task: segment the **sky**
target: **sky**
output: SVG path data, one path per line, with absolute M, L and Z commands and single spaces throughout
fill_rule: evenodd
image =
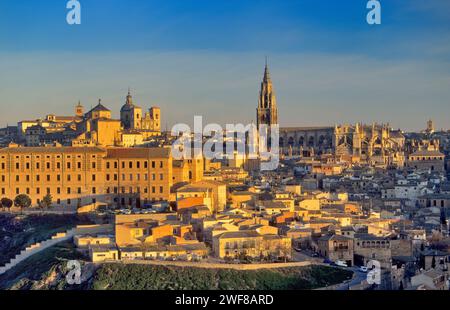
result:
M 130 86 L 136 104 L 146 109 L 156 105 L 162 108 L 162 126 L 169 129 L 175 123 L 192 123 L 194 115 L 202 115 L 205 123 L 248 123 L 255 120 L 259 89 L 266 55 L 277 96 L 280 126 L 331 126 L 335 124 L 362 122 L 382 122 L 407 131 L 425 129 L 427 119 L 434 119 L 437 128 L 450 129 L 450 0 L 382 0 L 382 25 L 367 25 L 367 0 L 147 0 L 81 0 L 81 25 L 68 25 L 66 21 L 66 0 L 0 0 L 0 126 L 11 125 L 21 120 L 41 118 L 48 114 L 71 115 L 78 100 L 88 109 L 96 105 L 100 97 L 116 118 Z

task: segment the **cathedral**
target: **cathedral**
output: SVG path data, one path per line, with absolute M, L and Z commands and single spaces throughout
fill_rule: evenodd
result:
M 327 154 L 333 154 L 340 160 L 346 160 L 377 165 L 394 165 L 403 166 L 405 161 L 404 157 L 405 139 L 401 131 L 392 129 L 387 125 L 364 125 L 359 123 L 355 125 L 346 125 L 323 127 L 281 127 L 279 144 L 280 150 L 282 156 L 296 157 L 312 157 L 316 155 Z M 257 112 L 257 124 L 258 128 L 263 124 L 268 126 L 278 124 L 278 109 L 273 84 L 270 75 L 267 63 L 266 63 L 263 80 L 261 84 Z
M 120 111 L 120 118 L 122 126 L 124 130 L 137 131 L 153 131 L 158 132 L 161 130 L 160 117 L 160 108 L 156 107 L 151 107 L 150 110 L 143 115 L 142 108 L 138 106 L 133 104 L 133 98 L 129 89 L 125 104 L 122 107 Z

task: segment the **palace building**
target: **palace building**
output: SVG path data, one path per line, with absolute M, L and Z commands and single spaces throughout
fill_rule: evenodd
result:
M 56 206 L 77 207 L 98 203 L 122 206 L 141 206 L 154 201 L 167 201 L 174 200 L 175 195 L 172 191 L 172 187 L 178 183 L 198 182 L 203 178 L 203 159 L 197 159 L 194 165 L 192 160 L 172 161 L 171 148 L 113 148 L 91 147 L 60 147 L 8 147 L 0 150 L 0 197 L 7 197 L 13 199 L 20 194 L 26 194 L 31 198 L 33 206 L 38 206 L 44 197 L 50 193 Z

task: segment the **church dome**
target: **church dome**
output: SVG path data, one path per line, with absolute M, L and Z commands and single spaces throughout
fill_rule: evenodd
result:
M 133 102 L 130 90 L 129 89 L 126 99 L 126 103 L 122 106 L 121 111 L 122 112 L 127 112 L 133 110 L 135 108 L 139 108 L 133 104 Z

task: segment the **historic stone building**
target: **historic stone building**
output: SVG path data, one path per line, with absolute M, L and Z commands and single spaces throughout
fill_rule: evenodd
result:
M 278 111 L 275 93 L 271 79 L 267 63 L 266 63 L 264 75 L 259 96 L 259 99 L 257 111 L 257 126 L 259 130 L 260 125 L 265 125 L 269 126 L 278 124 Z
M 333 127 L 289 127 L 280 129 L 280 149 L 283 155 L 288 156 L 310 156 L 319 155 L 325 153 L 331 153 L 333 148 L 333 142 L 334 134 Z
M 353 161 L 368 163 L 376 165 L 393 165 L 404 166 L 405 162 L 404 150 L 405 144 L 405 136 L 398 130 L 392 130 L 389 125 L 385 124 L 377 125 L 379 124 L 366 125 L 357 123 L 356 125 L 350 125 L 336 126 L 334 130 L 333 145 L 334 151 L 337 156 L 351 157 Z
M 149 112 L 143 114 L 142 108 L 133 104 L 133 100 L 130 91 L 128 91 L 125 104 L 122 107 L 120 113 L 120 117 L 123 129 L 125 130 L 146 131 L 153 131 L 160 132 L 161 128 L 160 118 L 161 114 L 160 108 L 156 107 L 150 108 Z
M 379 165 L 393 165 L 404 166 L 405 160 L 404 152 L 405 138 L 399 130 L 393 130 L 387 125 L 380 125 L 374 124 L 371 126 L 357 123 L 356 125 L 344 125 L 332 127 L 290 127 L 280 128 L 279 144 L 281 155 L 286 156 L 311 156 L 320 155 L 325 153 L 337 155 L 336 157 L 349 160 L 353 162 L 360 162 Z M 276 100 L 275 93 L 269 72 L 267 62 L 259 96 L 259 101 L 257 111 L 257 121 L 258 129 L 262 124 L 269 125 L 278 124 L 278 108 Z
M 32 206 L 37 206 L 47 194 L 51 194 L 55 206 L 76 207 L 97 203 L 104 203 L 121 206 L 130 205 L 139 207 L 154 201 L 173 200 L 175 196 L 171 187 L 199 181 L 203 178 L 203 158 L 192 160 L 173 160 L 170 147 L 156 148 L 128 148 L 78 147 L 15 147 L 0 149 L 0 198 L 6 197 L 13 199 L 20 194 L 26 194 L 32 199 Z

